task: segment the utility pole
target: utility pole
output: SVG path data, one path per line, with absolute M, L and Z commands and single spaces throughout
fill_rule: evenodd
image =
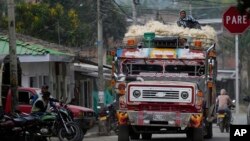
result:
M 131 0 L 132 6 L 132 13 L 133 17 L 132 15 L 133 19 L 133 25 L 136 25 L 137 23 L 137 18 L 136 7 L 135 0 Z
M 58 41 L 59 47 L 61 42 L 60 39 L 60 28 L 59 19 L 57 23 L 58 33 Z
M 17 69 L 17 63 L 16 46 L 16 40 L 15 23 L 15 13 L 14 9 L 15 7 L 14 0 L 8 0 L 8 19 L 9 37 L 9 46 L 10 64 L 10 85 L 12 93 L 12 111 L 13 113 L 16 109 L 17 103 L 17 88 L 18 84 Z
M 235 71 L 236 75 L 235 77 L 236 81 L 235 79 L 236 87 L 235 91 L 236 97 L 235 95 L 236 99 L 236 103 L 235 108 L 236 106 L 235 112 L 236 110 L 236 115 L 239 115 L 239 36 L 237 33 L 235 36 L 235 63 L 236 63 L 235 65 L 236 69 Z M 239 122 L 238 116 L 236 116 L 236 122 Z
M 103 37 L 102 22 L 101 9 L 100 11 L 101 0 L 97 0 L 97 34 L 97 38 L 98 56 L 98 106 L 100 107 L 99 111 L 104 108 L 105 102 L 104 87 L 103 70 Z M 108 132 L 106 125 L 108 124 L 104 123 L 108 121 L 107 120 L 101 121 L 99 120 L 98 124 L 99 130 L 99 135 L 104 134 L 108 134 L 109 130 Z
M 191 16 L 192 14 L 192 2 L 193 1 L 189 0 L 189 10 Z
M 98 79 L 99 77 L 98 84 L 98 99 L 99 97 L 98 105 L 101 109 L 104 108 L 105 101 L 104 90 L 104 86 L 103 69 L 103 36 L 102 19 L 100 10 L 100 6 L 101 0 L 97 0 L 97 17 L 98 35 L 98 39 L 97 43 L 98 49 Z M 107 134 L 108 131 L 107 130 L 106 126 L 102 126 L 102 124 L 99 120 L 99 135 L 101 135 L 103 133 Z
M 103 54 L 103 35 L 102 22 L 102 18 L 100 12 L 100 1 L 102 0 L 97 0 L 97 18 L 98 34 L 98 39 L 97 43 L 98 47 L 98 75 L 99 81 L 98 85 L 99 85 L 98 89 L 99 89 L 98 95 L 99 97 L 99 104 L 104 105 L 104 87 L 103 70 L 103 56 L 102 58 Z

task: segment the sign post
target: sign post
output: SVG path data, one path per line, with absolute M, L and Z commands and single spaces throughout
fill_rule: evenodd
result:
M 226 29 L 231 33 L 236 34 L 240 34 L 244 32 L 249 27 L 250 23 L 250 19 L 248 19 L 246 14 L 242 15 L 239 12 L 235 6 L 231 6 L 223 15 L 223 24 Z
M 238 49 L 239 51 L 238 47 L 239 43 L 237 42 L 239 42 L 238 38 L 238 34 L 236 34 L 235 37 L 235 68 L 236 66 L 235 71 L 236 75 L 235 76 L 235 82 L 236 86 L 234 87 L 236 87 L 235 91 L 235 95 L 236 105 L 235 104 L 236 108 L 236 115 L 240 114 L 239 113 L 239 59 L 238 55 L 239 57 L 238 51 L 239 53 Z
M 223 24 L 226 29 L 230 32 L 234 34 L 235 34 L 235 65 L 236 69 L 235 71 L 236 75 L 235 82 L 236 84 L 235 89 L 236 111 L 236 115 L 240 114 L 239 113 L 239 67 L 238 69 L 239 64 L 238 52 L 238 47 L 239 43 L 238 34 L 240 34 L 244 32 L 250 25 L 250 20 L 248 19 L 246 14 L 242 14 L 242 16 L 239 11 L 238 11 L 236 6 L 230 6 L 228 10 L 227 9 L 223 15 Z

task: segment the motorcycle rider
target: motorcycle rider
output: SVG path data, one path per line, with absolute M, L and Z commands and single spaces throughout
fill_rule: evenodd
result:
M 226 91 L 225 89 L 221 89 L 220 94 L 217 98 L 216 101 L 216 105 L 218 106 L 217 111 L 224 110 L 229 116 L 229 121 L 231 121 L 231 112 L 229 108 L 230 105 L 232 105 L 232 101 L 229 96 L 228 96 Z M 217 122 L 218 124 L 218 119 Z
M 47 86 L 49 85 L 43 85 L 41 88 L 41 93 L 34 95 L 33 94 L 30 98 L 30 103 L 33 105 L 36 100 L 45 92 L 48 92 L 49 87 Z
M 184 10 L 182 10 L 179 12 L 180 16 L 178 22 L 177 20 L 177 25 L 180 27 L 188 28 L 192 28 L 201 29 L 201 27 L 198 21 L 194 19 L 191 15 L 186 16 L 186 11 Z
M 31 113 L 41 115 L 45 112 L 50 112 L 50 110 L 49 110 L 51 107 L 50 102 L 51 104 L 50 99 L 50 92 L 43 92 L 42 96 L 38 97 L 38 98 L 34 103 L 31 110 Z

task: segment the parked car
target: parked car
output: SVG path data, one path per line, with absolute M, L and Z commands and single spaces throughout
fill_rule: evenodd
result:
M 72 105 L 67 105 L 69 109 L 73 112 L 74 120 L 79 123 L 84 133 L 86 133 L 88 129 L 94 126 L 94 122 L 96 121 L 95 114 L 95 113 L 92 109 L 80 106 Z M 18 105 L 17 109 L 22 112 L 26 113 L 30 113 L 31 111 L 32 106 L 30 101 L 30 97 L 36 95 L 36 94 L 40 94 L 41 90 L 40 88 L 23 87 L 19 87 L 18 90 Z M 7 96 L 6 100 L 6 104 L 9 104 L 11 100 L 11 96 L 8 96 Z M 11 93 L 9 91 L 9 93 L 8 95 Z M 6 107 L 8 107 L 7 105 Z
M 247 102 L 248 102 L 247 115 L 247 124 L 250 125 L 250 96 L 248 96 L 250 95 L 246 96 L 242 99 Z

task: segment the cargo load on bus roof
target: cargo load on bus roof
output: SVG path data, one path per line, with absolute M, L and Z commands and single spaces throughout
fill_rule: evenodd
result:
M 202 40 L 203 44 L 203 47 L 210 47 L 212 44 L 217 42 L 217 36 L 216 32 L 213 27 L 206 25 L 207 26 L 202 26 L 201 29 L 187 28 L 179 27 L 178 25 L 174 24 L 164 24 L 160 22 L 156 21 L 150 21 L 143 25 L 133 25 L 129 27 L 127 33 L 125 34 L 123 42 L 126 43 L 129 39 L 133 38 L 137 40 L 141 40 L 141 38 L 143 38 L 144 33 L 151 32 L 155 33 L 156 38 L 157 37 L 160 37 L 173 36 L 181 38 L 185 38 L 187 39 L 189 37 L 198 39 Z
M 125 37 L 132 36 L 144 36 L 142 35 L 146 32 L 153 32 L 157 35 L 162 36 L 183 36 L 190 35 L 194 37 L 200 37 L 200 36 L 215 40 L 216 40 L 216 32 L 213 27 L 206 25 L 207 26 L 202 26 L 201 29 L 187 28 L 180 27 L 175 24 L 171 24 L 167 25 L 157 21 L 150 21 L 143 25 L 133 25 L 128 28 L 128 32 L 125 35 Z

